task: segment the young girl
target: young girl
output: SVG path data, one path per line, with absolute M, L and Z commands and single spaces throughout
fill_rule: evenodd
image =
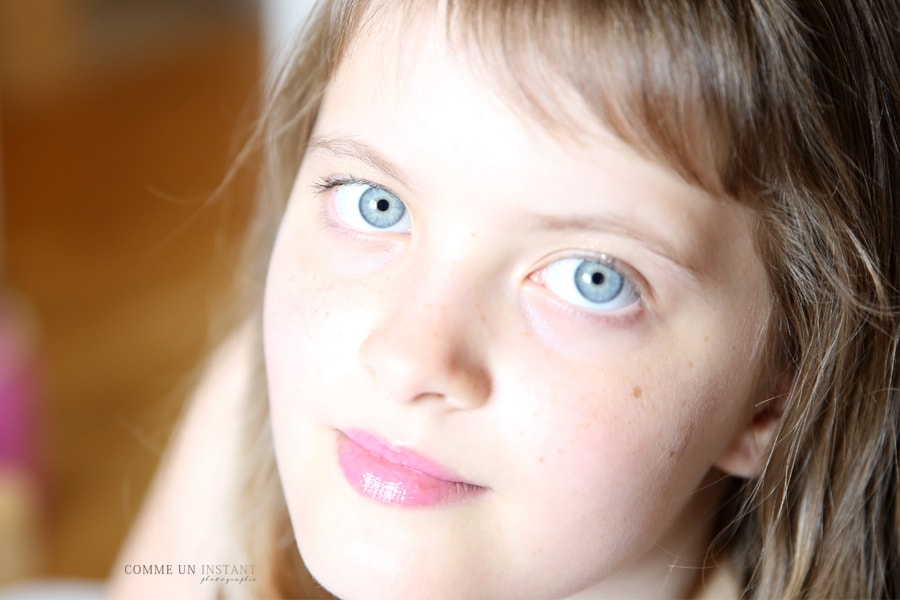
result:
M 273 168 L 257 228 L 268 275 L 253 319 L 216 356 L 115 574 L 113 596 L 362 598 L 887 597 L 900 595 L 900 474 L 898 470 L 900 301 L 900 67 L 900 6 L 894 0 L 698 2 L 451 0 L 443 2 L 337 0 L 320 4 L 272 95 L 262 136 Z M 252 565 L 253 581 L 201 582 L 199 575 L 154 576 L 133 567 L 161 563 Z

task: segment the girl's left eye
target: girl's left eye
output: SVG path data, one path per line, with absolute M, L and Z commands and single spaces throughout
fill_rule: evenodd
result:
M 386 232 L 409 233 L 411 224 L 409 215 L 404 203 L 391 192 L 381 187 L 372 184 L 357 182 L 336 185 L 333 202 L 336 213 L 345 224 L 354 229 L 369 232 Z
M 636 287 L 627 277 L 611 266 L 610 261 L 578 258 L 565 258 L 554 262 L 543 269 L 542 283 L 549 290 L 569 304 L 594 311 L 606 312 L 628 307 L 640 301 L 640 295 Z

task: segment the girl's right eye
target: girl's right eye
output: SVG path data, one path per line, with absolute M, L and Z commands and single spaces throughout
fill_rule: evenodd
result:
M 338 184 L 335 188 L 333 204 L 338 217 L 350 228 L 365 232 L 409 233 L 411 226 L 410 217 L 404 203 L 391 192 L 379 186 L 361 182 Z

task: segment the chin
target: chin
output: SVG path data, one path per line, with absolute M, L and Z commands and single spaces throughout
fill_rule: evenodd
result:
M 345 518 L 331 527 L 318 527 L 307 536 L 298 535 L 298 545 L 307 569 L 320 585 L 342 600 L 420 600 L 497 599 L 503 596 L 486 592 L 486 582 L 480 580 L 469 564 L 459 564 L 451 549 L 449 554 L 440 553 L 440 546 L 447 550 L 446 544 L 428 544 L 428 536 L 422 536 L 422 525 L 417 526 L 414 531 L 396 526 L 389 532 L 374 530 L 371 522 L 390 521 L 389 515 L 380 515 L 343 512 Z M 348 515 L 358 517 L 356 523 Z
M 451 599 L 460 598 L 474 599 L 483 597 L 463 583 L 455 584 L 451 582 L 439 581 L 424 571 L 421 564 L 392 565 L 382 560 L 372 560 L 361 565 L 358 561 L 344 560 L 345 553 L 339 550 L 325 555 L 312 552 L 303 554 L 304 560 L 309 571 L 319 584 L 334 595 L 343 600 Z

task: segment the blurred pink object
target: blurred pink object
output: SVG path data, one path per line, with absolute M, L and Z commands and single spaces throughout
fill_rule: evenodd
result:
M 13 294 L 4 289 L 0 294 L 0 469 L 22 471 L 33 476 L 38 476 L 42 470 L 41 465 L 37 395 L 36 335 L 34 321 L 24 303 Z
M 39 572 L 41 561 L 41 517 L 45 482 L 41 449 L 41 426 L 37 386 L 37 336 L 33 318 L 25 303 L 4 287 L 0 287 L 0 585 L 35 575 Z

